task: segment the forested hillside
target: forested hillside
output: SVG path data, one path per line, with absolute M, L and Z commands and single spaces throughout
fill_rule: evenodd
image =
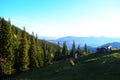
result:
M 31 36 L 28 32 L 27 34 L 25 27 L 23 27 L 23 30 L 22 30 L 11 24 L 10 18 L 7 22 L 4 18 L 0 18 L 0 77 L 4 78 L 5 77 L 9 75 L 15 74 L 21 72 L 29 70 L 33 70 L 33 69 L 42 67 L 46 65 L 51 64 L 55 61 L 67 58 L 74 57 L 75 53 L 79 53 L 77 54 L 82 55 L 88 54 L 88 51 L 87 46 L 85 43 L 85 48 L 82 52 L 79 45 L 77 49 L 76 49 L 75 45 L 75 41 L 73 41 L 73 43 L 71 51 L 67 48 L 66 42 L 63 43 L 63 47 L 61 47 L 59 41 L 58 44 L 54 44 L 44 40 L 39 40 L 36 33 L 35 35 L 33 31 Z M 83 53 L 85 54 L 82 54 Z
M 54 59 L 56 55 L 57 49 L 57 47 L 60 47 L 60 49 L 62 48 L 58 45 L 53 44 L 43 40 L 39 40 L 37 37 L 37 33 L 36 36 L 33 31 L 32 34 L 33 35 L 28 34 L 25 29 L 25 27 L 23 27 L 23 30 L 22 30 L 11 24 L 10 19 L 7 22 L 4 18 L 0 18 L 0 77 L 2 77 L 13 74 L 23 71 L 31 70 L 35 68 L 38 68 L 51 63 Z

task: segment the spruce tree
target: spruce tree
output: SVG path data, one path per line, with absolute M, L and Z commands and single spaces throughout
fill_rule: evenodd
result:
M 46 43 L 42 43 L 43 54 L 44 66 L 47 62 L 46 57 L 47 50 L 46 47 Z
M 43 44 L 42 42 L 43 55 L 44 65 L 51 63 L 54 57 L 53 51 L 51 47 L 48 43 L 49 42 L 44 42 Z
M 57 48 L 55 55 L 55 57 L 56 59 L 61 57 L 62 55 L 60 44 L 59 41 L 56 48 Z
M 35 38 L 36 48 L 37 53 L 36 56 L 37 54 L 36 58 L 38 63 L 39 68 L 40 67 L 44 65 L 43 56 L 43 51 L 38 40 L 37 35 L 36 33 L 36 40 Z
M 19 70 L 21 71 L 25 71 L 29 69 L 28 67 L 29 63 L 29 59 L 28 52 L 29 46 L 27 38 L 27 33 L 26 35 L 25 26 L 24 29 L 22 32 L 22 37 L 21 42 L 19 48 Z
M 84 46 L 84 50 L 85 54 L 88 54 L 88 48 L 86 43 Z
M 67 56 L 68 54 L 68 49 L 66 43 L 66 42 L 63 43 L 62 54 L 63 56 Z
M 30 41 L 31 45 L 30 43 L 29 53 L 30 63 L 30 65 L 29 65 L 31 69 L 35 68 L 39 66 L 36 58 L 37 54 L 37 51 L 35 41 L 34 33 L 32 31 L 31 39 L 30 37 Z
M 44 53 L 43 57 L 44 61 L 44 65 L 48 64 L 49 58 L 49 53 L 48 48 L 48 44 L 49 43 L 45 42 L 43 48 L 43 55 Z
M 0 65 L 1 70 L 0 71 L 0 75 L 4 74 L 5 75 L 11 75 L 14 71 L 13 66 L 14 58 L 14 54 L 13 47 L 14 47 L 13 40 L 13 34 L 11 28 L 12 27 L 10 23 L 4 20 L 4 19 L 3 17 L 0 21 L 0 58 L 2 61 L 2 65 Z
M 49 46 L 48 53 L 48 63 L 51 64 L 54 58 L 54 56 L 52 48 Z
M 77 51 L 78 55 L 81 55 L 81 52 L 80 45 L 78 45 L 76 53 Z
M 76 49 L 75 45 L 75 41 L 73 40 L 72 48 L 71 51 L 70 55 L 73 56 L 75 55 Z
M 14 34 L 14 39 L 13 37 L 14 43 L 14 57 L 15 55 L 14 62 L 14 67 L 17 73 L 18 70 L 19 72 L 19 65 L 18 67 L 19 63 L 19 40 L 16 32 L 14 31 L 16 31 L 14 26 L 13 28 L 14 32 L 13 30 Z

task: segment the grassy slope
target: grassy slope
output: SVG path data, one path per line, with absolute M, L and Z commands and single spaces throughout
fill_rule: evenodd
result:
M 63 61 L 58 62 L 52 65 L 47 66 L 43 68 L 38 69 L 31 71 L 18 74 L 20 75 L 15 75 L 11 77 L 11 79 L 20 80 L 120 80 L 120 55 L 119 51 L 114 51 L 114 52 L 107 54 L 92 54 L 86 57 L 82 57 L 78 59 L 75 60 L 76 64 L 75 66 L 71 66 L 69 62 L 69 60 Z

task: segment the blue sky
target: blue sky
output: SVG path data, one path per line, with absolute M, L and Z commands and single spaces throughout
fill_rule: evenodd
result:
M 82 36 L 87 37 L 85 36 L 107 37 L 120 37 L 120 29 L 119 31 L 120 23 L 120 0 L 0 0 L 0 16 L 5 18 L 6 19 L 10 18 L 12 23 L 22 29 L 24 25 L 26 27 L 26 31 L 27 31 L 30 33 L 32 33 L 32 31 L 36 33 L 40 36 L 62 37 L 65 36 Z

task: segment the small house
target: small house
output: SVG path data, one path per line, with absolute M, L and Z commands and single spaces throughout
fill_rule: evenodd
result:
M 98 53 L 107 53 L 111 52 L 111 50 L 112 46 L 102 46 L 104 47 L 97 48 L 96 51 Z

